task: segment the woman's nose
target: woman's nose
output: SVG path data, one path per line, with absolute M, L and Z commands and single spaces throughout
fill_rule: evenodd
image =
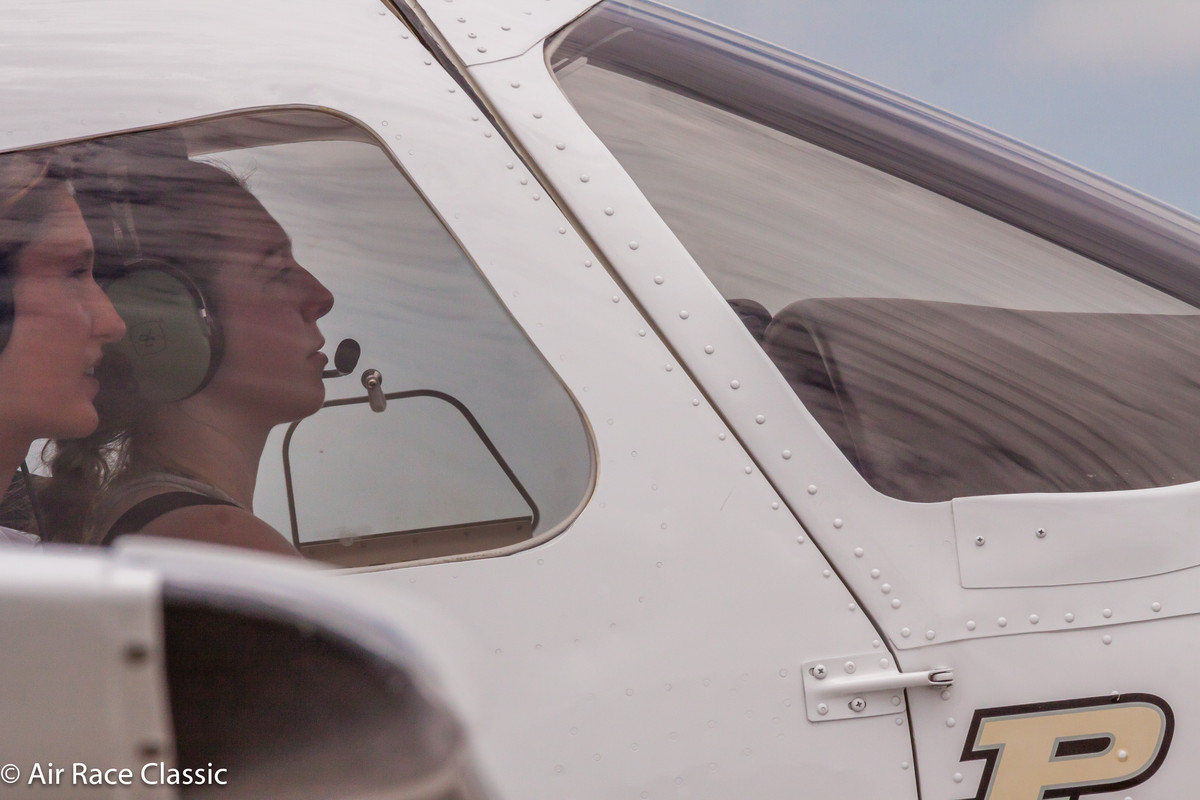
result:
M 126 334 L 126 325 L 105 293 L 93 279 L 92 286 L 91 311 L 93 336 L 103 342 L 108 343 L 120 340 Z
M 311 273 L 305 269 L 305 273 L 308 283 L 304 307 L 306 318 L 313 321 L 326 315 L 332 309 L 335 299 L 331 292 Z

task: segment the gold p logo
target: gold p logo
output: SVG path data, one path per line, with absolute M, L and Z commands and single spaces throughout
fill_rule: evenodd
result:
M 962 760 L 987 759 L 987 763 L 976 800 L 1038 800 L 1055 797 L 1077 798 L 1082 794 L 1121 790 L 1145 781 L 1159 768 L 1168 751 L 1173 730 L 1173 713 L 1165 700 L 1146 693 L 987 709 L 976 711 L 964 745 Z

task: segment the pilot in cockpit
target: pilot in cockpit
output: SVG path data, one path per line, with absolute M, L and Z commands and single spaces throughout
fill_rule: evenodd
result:
M 325 286 L 295 260 L 287 233 L 238 179 L 218 167 L 177 156 L 158 156 L 124 163 L 119 172 L 97 165 L 95 192 L 81 192 L 81 202 L 97 236 L 98 262 L 107 280 L 106 289 L 128 326 L 128 335 L 108 350 L 100 369 L 99 428 L 84 439 L 56 441 L 51 465 L 53 478 L 43 496 L 51 527 L 73 541 L 104 545 L 129 532 L 204 541 L 296 556 L 293 544 L 252 512 L 260 457 L 272 427 L 314 414 L 324 402 L 324 339 L 316 322 L 332 308 L 334 298 Z
M 93 402 L 98 386 L 92 372 L 101 358 L 101 346 L 121 338 L 125 326 L 93 277 L 93 242 L 75 199 L 64 166 L 43 155 L 16 154 L 0 157 L 0 387 L 0 486 L 9 487 L 19 468 L 25 485 L 9 496 L 24 498 L 16 515 L 7 514 L 0 530 L 0 543 L 37 543 L 38 535 L 29 532 L 40 528 L 25 458 L 33 442 L 46 437 L 70 438 L 89 435 L 99 422 Z

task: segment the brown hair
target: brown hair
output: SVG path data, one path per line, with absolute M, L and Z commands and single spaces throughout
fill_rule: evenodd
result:
M 109 153 L 88 166 L 89 181 L 81 181 L 77 196 L 96 244 L 96 274 L 102 278 L 122 273 L 132 259 L 143 258 L 167 262 L 187 274 L 205 294 L 210 310 L 219 313 L 219 299 L 210 288 L 230 242 L 227 209 L 254 198 L 239 179 L 218 167 L 181 158 L 130 159 L 126 154 L 118 163 L 125 188 L 114 190 L 112 182 L 101 179 L 113 170 L 113 154 Z M 100 390 L 95 401 L 100 421 L 96 431 L 81 439 L 55 441 L 46 447 L 53 478 L 41 493 L 49 536 L 54 541 L 95 543 L 104 532 L 89 531 L 89 524 L 101 491 L 138 459 L 139 425 L 153 409 L 152 404 L 138 397 L 111 358 L 105 358 L 97 369 Z

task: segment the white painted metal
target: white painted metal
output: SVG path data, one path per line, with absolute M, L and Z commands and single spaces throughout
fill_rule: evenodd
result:
M 1193 535 L 1200 512 L 1200 484 L 1189 484 L 1136 491 L 1104 492 L 1092 498 L 1047 494 L 960 498 L 951 501 L 962 586 L 970 588 L 1051 586 L 1121 580 L 1161 574 L 1200 565 L 1200 541 Z M 1104 554 L 1103 558 L 1080 557 L 1088 553 Z
M 544 39 L 599 0 L 523 0 L 519 2 L 473 2 L 469 0 L 443 0 L 410 6 L 419 9 L 457 56 L 467 66 L 510 58 L 541 44 Z
M 48 559 L 36 551 L 7 547 L 0 556 L 0 673 L 0 778 L 3 797 L 124 798 L 163 800 L 176 796 L 173 788 L 148 786 L 135 779 L 130 787 L 79 785 L 74 766 L 78 763 L 101 769 L 128 768 L 139 770 L 145 763 L 172 762 L 172 731 L 164 670 L 159 576 L 152 571 L 115 563 L 103 557 L 64 554 Z
M 910 504 L 878 493 L 861 478 L 803 406 L 721 297 L 622 168 L 574 111 L 551 77 L 541 54 L 533 49 L 521 57 L 472 68 L 471 73 L 508 128 L 544 172 L 547 181 L 607 260 L 765 473 L 888 636 L 892 645 L 901 650 L 924 646 L 930 641 L 1013 633 L 994 625 L 965 626 L 967 621 L 1000 617 L 1017 604 L 1042 608 L 1043 630 L 1067 628 L 1062 616 L 1072 607 L 1103 607 L 1117 592 L 1131 600 L 1133 618 L 1148 618 L 1149 595 L 1169 593 L 1178 604 L 1161 613 L 1200 613 L 1200 595 L 1189 591 L 1196 579 L 1194 567 L 1114 586 L 1074 586 L 1068 595 L 1049 587 L 1011 589 L 983 594 L 961 586 L 951 503 Z M 1100 495 L 1062 495 L 1041 526 L 1058 530 Z M 1080 562 L 1105 561 L 1109 556 L 1096 547 L 1076 553 Z M 1077 617 L 1072 626 L 1102 624 L 1098 619 Z M 1174 490 L 1186 495 L 1198 490 L 1190 485 Z
M 213 2 L 198 6 L 121 0 L 72 6 L 69 15 L 44 2 L 13 7 L 0 38 L 0 86 L 6 110 L 0 148 L 20 147 L 247 108 L 287 105 L 329 108 L 363 121 L 393 153 L 578 400 L 595 436 L 598 477 L 593 497 L 567 531 L 538 548 L 494 559 L 361 573 L 343 582 L 411 595 L 438 607 L 478 641 L 487 658 L 463 658 L 463 669 L 488 676 L 485 697 L 465 710 L 485 767 L 505 797 L 609 797 L 621 794 L 702 797 L 815 795 L 893 798 L 915 797 L 911 745 L 903 714 L 859 720 L 855 724 L 814 726 L 805 719 L 799 665 L 818 653 L 886 651 L 872 626 L 753 462 L 624 291 L 546 195 L 487 121 L 393 15 L 377 3 Z M 404 608 L 381 599 L 380 613 L 402 629 L 413 622 Z
M 429 0 L 422 9 L 533 166 L 529 170 L 456 82 L 387 8 L 372 0 L 188 4 L 116 0 L 81 4 L 11 3 L 0 36 L 0 149 L 7 150 L 250 108 L 293 106 L 326 108 L 359 120 L 390 150 L 575 397 L 592 430 L 597 468 L 595 491 L 570 526 L 539 546 L 497 558 L 332 576 L 280 571 L 252 557 L 211 557 L 194 550 L 123 550 L 112 568 L 105 559 L 6 554 L 0 565 L 0 593 L 41 609 L 28 619 L 6 612 L 7 639 L 30 647 L 0 649 L 0 674 L 11 681 L 80 648 L 55 633 L 78 629 L 96 654 L 131 632 L 153 632 L 154 564 L 179 580 L 256 582 L 301 604 L 343 596 L 373 605 L 378 625 L 408 633 L 429 652 L 476 738 L 483 766 L 505 797 L 915 797 L 914 760 L 905 703 L 879 717 L 874 696 L 860 713 L 842 702 L 846 720 L 823 725 L 802 673 L 832 655 L 874 665 L 829 691 L 893 692 L 943 663 L 955 667 L 953 689 L 911 689 L 908 696 L 925 797 L 963 798 L 979 784 L 979 763 L 959 764 L 965 724 L 978 707 L 1118 692 L 1155 692 L 1187 712 L 1200 702 L 1175 647 L 1195 637 L 1196 567 L 1188 545 L 1163 536 L 1139 565 L 1122 557 L 1131 543 L 1108 518 L 1136 526 L 1139 510 L 1117 497 L 1112 513 L 1090 496 L 919 504 L 901 503 L 871 490 L 817 425 L 635 185 L 567 102 L 545 66 L 540 41 L 590 4 L 581 0 Z M 63 735 L 63 754 L 77 746 L 123 749 L 165 729 L 161 673 L 127 682 L 118 665 L 94 675 L 98 694 L 119 700 L 106 714 L 131 714 L 128 732 L 92 741 L 58 688 L 4 698 L 3 743 L 29 759 L 45 752 L 11 722 L 10 710 Z M 1194 729 L 1181 723 L 1172 759 L 1138 797 L 1174 797 L 1193 784 Z M 1150 524 L 1170 522 L 1156 494 L 1136 492 Z M 32 720 L 27 697 L 53 696 L 50 718 Z M 116 606 L 134 621 L 115 628 L 103 612 Z M 1158 493 L 1186 499 L 1193 486 Z

